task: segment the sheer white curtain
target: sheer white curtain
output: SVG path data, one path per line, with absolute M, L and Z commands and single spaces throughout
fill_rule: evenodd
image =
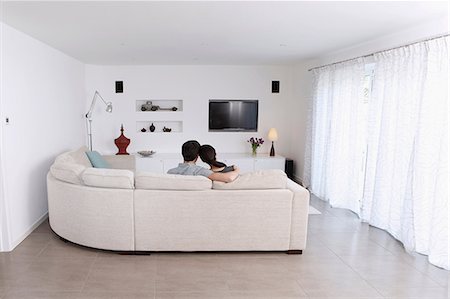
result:
M 448 36 L 380 53 L 374 55 L 375 67 L 373 78 L 373 87 L 366 114 L 363 97 L 364 62 L 357 60 L 320 68 L 314 71 L 314 85 L 310 116 L 305 162 L 304 182 L 310 191 L 334 206 L 352 210 L 370 224 L 386 230 L 403 243 L 407 249 L 428 255 L 431 263 L 450 270 L 449 246 L 448 145 L 448 75 L 449 67 Z M 362 164 L 362 156 L 366 161 L 366 168 Z
M 364 127 L 363 106 L 363 90 L 365 66 L 361 59 L 325 67 L 314 70 L 314 88 L 312 101 L 309 114 L 311 118 L 309 124 L 309 133 L 306 151 L 304 182 L 314 194 L 329 201 L 332 206 L 350 209 L 359 213 L 360 200 L 362 196 L 361 169 L 361 164 L 354 161 L 361 161 L 362 150 L 365 146 L 363 137 L 364 131 L 360 129 Z
M 428 255 L 431 263 L 449 269 L 450 265 L 449 253 L 448 158 L 448 37 L 415 44 L 375 55 L 375 67 L 372 96 L 369 108 L 369 131 L 367 164 L 364 196 L 361 215 L 362 219 L 373 225 L 387 230 L 396 238 L 403 242 L 406 248 Z

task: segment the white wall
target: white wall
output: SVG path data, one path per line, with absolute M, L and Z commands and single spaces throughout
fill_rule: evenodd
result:
M 7 227 L 2 226 L 4 232 L 8 233 L 3 250 L 12 250 L 47 213 L 46 174 L 55 156 L 60 152 L 77 147 L 84 143 L 84 127 L 83 114 L 85 105 L 84 74 L 84 65 L 76 60 L 2 23 L 2 43 L 1 56 L 2 60 L 1 103 L 1 138 L 2 150 L 1 154 L 4 184 L 4 200 L 1 205 L 6 213 L 6 221 L 2 221 Z M 4 124 L 7 116 L 10 120 L 10 125 Z
M 357 45 L 331 53 L 330 54 L 303 62 L 295 66 L 294 70 L 293 87 L 293 103 L 290 105 L 298 116 L 293 120 L 292 141 L 292 150 L 290 154 L 296 163 L 295 170 L 295 175 L 300 182 L 303 176 L 306 132 L 308 117 L 308 107 L 311 96 L 312 80 L 312 73 L 308 71 L 310 68 L 357 57 L 399 46 L 419 41 L 424 39 L 450 33 L 449 32 L 448 18 L 444 18 L 421 24 L 403 31 L 397 32 Z
M 86 66 L 86 84 L 89 94 L 86 105 L 87 110 L 95 90 L 98 90 L 106 101 L 112 101 L 114 106 L 113 114 L 109 114 L 104 111 L 105 106 L 99 103 L 93 117 L 94 148 L 104 153 L 116 153 L 117 149 L 113 142 L 119 135 L 120 124 L 124 123 L 125 135 L 132 140 L 128 152 L 133 152 L 146 149 L 173 153 L 180 152 L 182 143 L 190 139 L 196 139 L 201 143 L 211 143 L 219 152 L 251 152 L 250 145 L 245 141 L 252 136 L 262 137 L 267 141 L 267 134 L 270 127 L 278 128 L 279 140 L 276 144 L 277 154 L 289 156 L 291 140 L 289 115 L 292 92 L 292 67 L 282 66 L 90 66 Z M 259 124 L 257 133 L 227 132 L 229 133 L 208 132 L 208 99 L 259 99 Z M 136 133 L 136 120 L 159 119 L 166 118 L 183 120 L 183 133 Z M 153 112 L 137 113 L 135 101 L 143 99 L 183 99 L 183 113 L 157 113 Z M 114 93 L 114 84 L 116 80 L 124 80 L 124 94 Z M 280 94 L 271 93 L 271 80 L 280 80 Z M 266 154 L 270 149 L 268 141 L 259 151 Z

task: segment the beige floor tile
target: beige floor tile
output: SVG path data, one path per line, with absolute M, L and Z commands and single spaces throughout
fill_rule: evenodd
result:
M 52 233 L 51 227 L 50 227 L 48 219 L 47 219 L 37 228 L 32 232 L 35 233 Z
M 127 292 L 117 291 L 113 292 L 107 291 L 103 291 L 101 292 L 82 292 L 78 295 L 77 295 L 76 299 L 151 299 L 155 298 L 155 296 L 154 292 L 145 293 L 133 291 Z
M 416 253 L 406 253 L 398 258 L 405 261 L 416 269 L 422 273 L 426 275 L 438 283 L 442 287 L 448 287 L 450 278 L 450 271 L 439 268 L 429 263 L 427 256 Z
M 158 299 L 228 299 L 230 295 L 229 296 L 229 292 L 225 291 L 219 291 L 209 290 L 211 291 L 199 292 L 156 292 L 155 298 Z
M 7 288 L 5 287 L 0 286 L 0 299 L 3 299 L 6 294 L 7 290 Z
M 387 298 L 398 299 L 447 299 L 449 295 L 446 288 L 420 288 L 413 287 L 409 288 L 399 288 L 379 291 Z
M 97 256 L 99 251 L 97 250 L 88 248 L 71 243 L 63 241 L 59 239 L 54 239 L 49 242 L 42 252 L 38 255 L 39 259 L 45 258 L 49 258 L 53 259 L 57 258 L 70 259 L 84 258 L 88 257 L 93 258 Z M 39 235 L 47 235 L 45 234 L 36 234 Z
M 384 256 L 376 258 L 368 258 L 364 256 L 342 256 L 343 261 L 353 269 L 366 280 L 387 279 L 393 279 L 400 278 L 404 276 L 424 276 L 419 271 L 404 261 L 395 256 Z
M 89 259 L 66 259 L 68 260 L 59 259 L 53 260 L 49 259 L 44 261 L 37 261 L 31 264 L 26 273 L 24 274 L 12 284 L 11 291 L 43 291 L 74 292 L 81 291 L 93 260 Z
M 157 292 L 207 292 L 211 290 L 221 292 L 228 291 L 228 287 L 225 281 L 230 277 L 229 273 L 220 268 L 221 263 L 212 256 L 202 257 L 198 256 L 191 259 L 180 259 L 178 255 L 173 259 L 169 257 L 157 260 L 156 277 L 156 288 Z
M 7 253 L 10 257 L 10 259 L 18 260 L 20 261 L 28 259 L 32 259 L 39 255 L 48 245 L 51 241 L 55 239 L 54 235 L 48 234 L 35 234 L 33 233 L 24 240 L 11 252 Z
M 207 292 L 156 292 L 156 299 L 287 299 L 306 298 L 303 293 L 296 293 L 285 291 L 276 291 L 242 292 L 228 291 L 223 292 L 219 291 L 211 291 Z
M 113 256 L 105 257 L 103 256 L 96 259 L 92 266 L 82 292 L 97 292 L 106 291 L 152 293 L 155 289 L 156 267 L 155 259 L 148 256 Z
M 295 279 L 287 277 L 279 276 L 259 276 L 254 275 L 250 276 L 235 276 L 227 281 L 228 286 L 230 291 L 237 292 L 245 292 L 252 293 L 256 296 L 259 294 L 265 294 L 269 292 L 275 293 L 280 292 L 289 293 L 289 295 L 294 296 L 306 297 L 306 294 L 302 288 Z
M 194 275 L 189 276 L 183 276 L 166 278 L 162 278 L 158 277 L 156 283 L 156 288 L 157 292 L 206 292 L 211 290 L 215 290 L 223 292 L 228 290 L 228 286 L 225 279 L 217 278 L 213 278 L 204 276 Z
M 401 244 L 386 232 L 361 223 L 353 213 L 345 210 L 330 208 L 327 204 L 313 197 L 311 203 L 325 214 L 310 216 L 307 246 L 302 255 L 287 255 L 281 252 L 251 253 L 246 252 L 226 253 L 156 253 L 149 256 L 124 256 L 109 252 L 93 250 L 63 242 L 51 231 L 47 221 L 43 223 L 11 253 L 0 253 L 0 298 L 95 298 L 246 298 L 270 298 L 281 299 L 306 297 L 311 298 L 379 298 L 384 297 L 422 299 L 446 298 L 449 272 L 430 265 L 426 256 L 407 253 Z
M 40 291 L 11 291 L 3 298 L 6 299 L 77 299 L 79 295 L 79 292 L 62 292 Z
M 33 259 L 28 257 L 28 258 L 24 257 L 23 259 L 18 259 L 17 257 L 13 257 L 8 253 L 0 253 L 0 288 L 4 288 L 8 287 L 16 280 L 20 278 L 23 274 L 27 273 L 28 269 L 32 263 Z
M 219 262 L 218 265 L 222 271 L 232 276 L 240 275 L 251 276 L 264 276 L 266 275 L 271 276 L 275 275 L 280 276 L 286 276 L 290 273 L 281 261 L 280 263 L 280 258 L 272 259 L 266 259 L 248 258 L 250 259 L 233 260 L 231 259 Z
M 230 292 L 227 298 L 228 299 L 256 299 L 254 298 L 263 299 L 275 299 L 273 298 L 282 299 L 307 298 L 305 293 L 303 291 L 302 293 L 285 291 L 264 291 L 266 292 L 260 291 L 262 292 Z
M 374 298 L 382 298 L 382 295 L 374 288 L 361 278 L 356 276 L 343 278 L 338 276 L 333 277 L 326 277 L 322 278 L 314 277 L 302 277 L 298 279 L 300 285 L 309 297 L 339 298 L 359 298 L 363 297 Z
M 424 274 L 414 272 L 407 276 L 403 275 L 386 277 L 379 276 L 383 278 L 372 279 L 368 279 L 367 282 L 382 293 L 388 293 L 392 290 L 401 289 L 407 289 L 412 287 L 417 288 L 440 288 L 441 286 Z

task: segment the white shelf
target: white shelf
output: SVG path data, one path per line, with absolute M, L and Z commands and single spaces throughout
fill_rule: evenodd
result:
M 179 133 L 183 132 L 183 122 L 181 121 L 158 121 L 148 120 L 146 121 L 137 121 L 136 124 L 136 132 L 144 134 L 152 134 L 159 133 L 164 134 Z M 173 129 L 170 131 L 172 132 L 163 132 L 164 127 Z M 155 131 L 153 132 L 150 131 L 150 127 L 152 123 L 155 127 Z M 144 128 L 147 130 L 144 132 L 140 131 Z
M 148 99 L 144 100 L 136 100 L 136 112 L 145 113 L 178 113 L 183 111 L 183 100 L 179 99 Z M 176 107 L 177 109 L 176 111 L 168 110 L 161 110 L 151 111 L 153 110 L 147 111 L 142 111 L 142 105 L 148 103 L 146 102 L 151 101 L 153 106 L 158 106 L 163 109 L 166 109 Z
M 218 156 L 218 160 L 230 165 L 237 165 L 240 169 L 240 173 L 242 174 L 255 171 L 267 169 L 279 169 L 284 171 L 286 158 L 278 155 L 270 158 L 269 154 L 259 154 L 254 156 L 250 153 L 222 153 Z M 144 158 L 136 154 L 136 170 L 149 171 L 157 173 L 166 173 L 168 169 L 176 167 L 183 159 L 181 153 L 159 153 L 157 152 L 149 158 Z M 208 168 L 210 167 L 198 160 L 197 165 Z

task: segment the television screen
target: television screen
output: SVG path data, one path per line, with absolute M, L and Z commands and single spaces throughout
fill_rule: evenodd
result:
M 209 100 L 209 131 L 246 131 L 255 132 L 257 131 L 258 117 L 258 100 Z

